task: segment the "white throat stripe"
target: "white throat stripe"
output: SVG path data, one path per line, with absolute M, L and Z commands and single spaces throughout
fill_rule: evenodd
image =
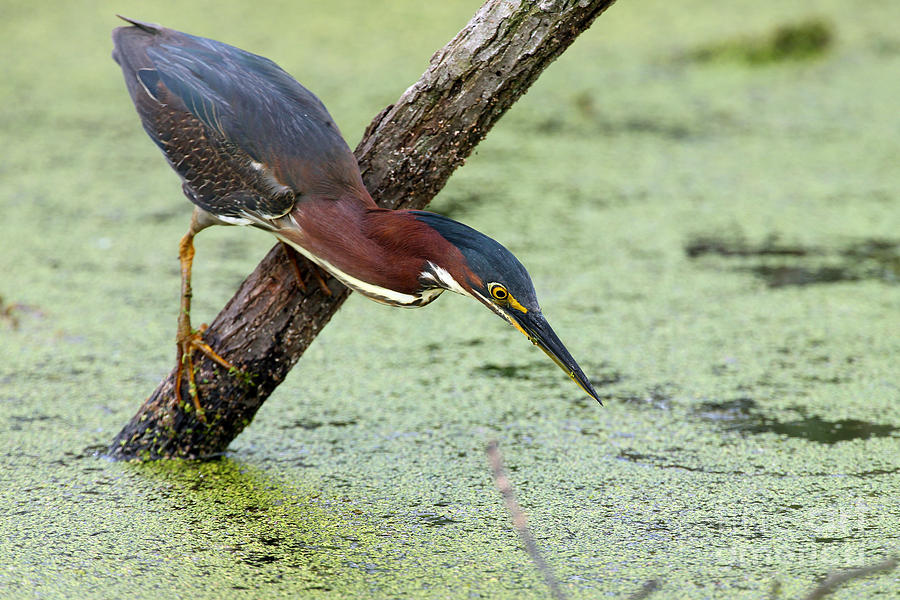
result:
M 382 303 L 401 306 L 417 306 L 422 304 L 422 299 L 418 296 L 395 291 L 362 281 L 338 269 L 327 261 L 314 255 L 295 243 L 280 236 L 276 236 L 282 241 L 294 248 L 300 253 L 330 273 L 344 284 L 374 300 Z
M 453 292 L 468 296 L 471 296 L 452 276 L 447 270 L 429 261 L 428 266 L 431 272 L 429 275 L 433 274 L 432 279 L 436 278 L 437 282 L 443 287 Z

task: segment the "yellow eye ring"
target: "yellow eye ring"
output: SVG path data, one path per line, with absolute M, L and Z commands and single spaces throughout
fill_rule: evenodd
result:
M 508 290 L 500 284 L 491 284 L 489 287 L 489 291 L 491 295 L 495 300 L 499 301 L 504 302 L 508 300 L 509 296 Z

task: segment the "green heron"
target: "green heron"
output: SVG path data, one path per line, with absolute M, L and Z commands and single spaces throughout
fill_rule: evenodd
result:
M 183 180 L 182 191 L 195 206 L 188 233 L 181 239 L 182 295 L 177 334 L 176 398 L 182 399 L 181 385 L 186 370 L 190 397 L 201 416 L 191 355 L 197 349 L 227 368 L 233 367 L 203 341 L 203 327 L 197 332 L 190 327 L 191 271 L 194 235 L 213 224 L 248 225 L 265 230 L 350 288 L 380 303 L 414 308 L 434 301 L 445 289 L 474 298 L 516 328 L 551 357 L 587 394 L 600 401 L 591 383 L 544 318 L 529 275 L 520 262 L 501 244 L 472 228 L 435 213 L 415 210 L 388 210 L 377 206 L 363 184 L 357 161 L 322 102 L 271 60 L 223 43 L 147 23 L 124 19 L 132 25 L 115 29 L 113 57 L 122 68 L 127 86 L 144 128 Z

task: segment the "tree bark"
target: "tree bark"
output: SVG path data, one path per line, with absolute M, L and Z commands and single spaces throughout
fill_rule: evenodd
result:
M 488 131 L 538 77 L 614 0 L 488 0 L 462 31 L 433 56 L 426 73 L 393 104 L 385 109 L 371 122 L 355 152 L 368 189 L 381 206 L 391 208 L 422 208 L 434 197 Z M 303 293 L 280 245 L 273 247 L 203 334 L 208 343 L 249 377 L 233 375 L 198 354 L 196 379 L 206 421 L 199 419 L 183 385 L 182 400 L 174 397 L 174 370 L 164 379 L 113 441 L 107 453 L 114 459 L 204 458 L 220 454 L 251 421 L 257 411 L 351 292 L 334 279 L 325 279 L 333 295 L 327 296 L 313 280 Z

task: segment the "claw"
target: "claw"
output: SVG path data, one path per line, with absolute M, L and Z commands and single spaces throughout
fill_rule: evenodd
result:
M 181 399 L 181 388 L 185 367 L 187 371 L 188 391 L 190 397 L 196 410 L 198 420 L 206 423 L 205 411 L 200 403 L 198 389 L 196 382 L 193 357 L 194 351 L 200 351 L 208 357 L 230 371 L 234 370 L 240 372 L 235 366 L 216 352 L 201 337 L 208 327 L 205 323 L 196 331 L 190 329 L 189 317 L 182 321 L 186 323 L 187 336 L 180 332 L 177 338 L 178 356 L 175 385 L 175 397 Z

